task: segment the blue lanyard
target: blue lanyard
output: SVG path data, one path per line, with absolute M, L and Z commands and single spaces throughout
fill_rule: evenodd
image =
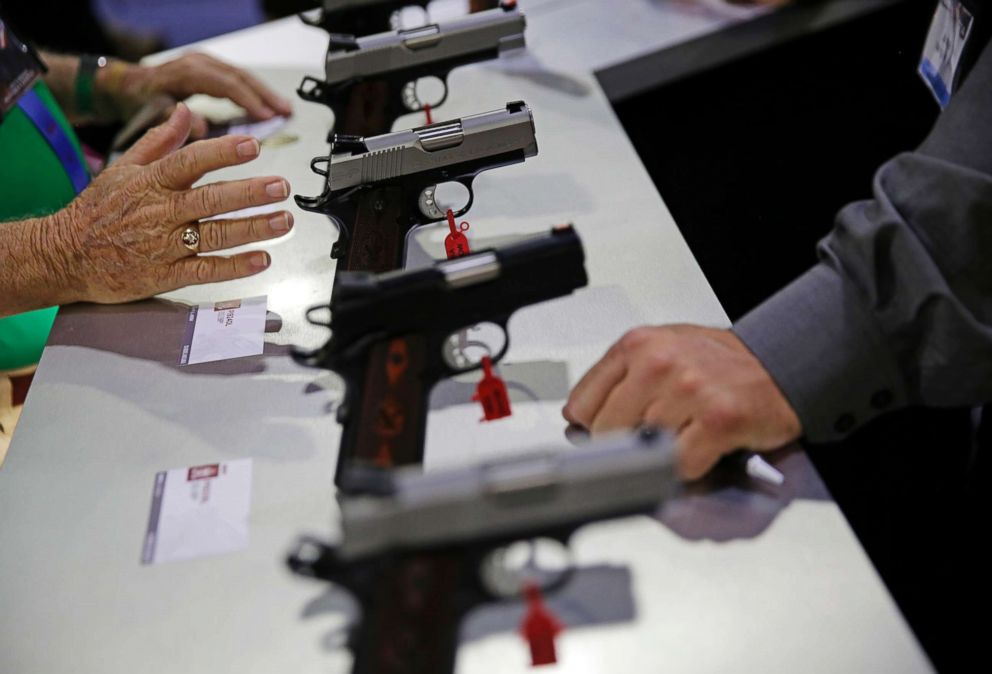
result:
M 36 92 L 32 89 L 21 96 L 17 105 L 27 116 L 39 132 L 46 140 L 58 157 L 70 180 L 76 193 L 80 193 L 90 182 L 90 176 L 69 137 Z

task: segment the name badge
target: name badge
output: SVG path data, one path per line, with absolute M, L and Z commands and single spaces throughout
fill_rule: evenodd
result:
M 959 0 L 940 0 L 927 36 L 918 72 L 942 109 L 948 104 L 954 90 L 955 80 L 962 53 L 970 35 L 975 18 Z
M 18 100 L 35 82 L 43 71 L 43 66 L 31 48 L 16 37 L 0 17 L 0 120 L 11 110 Z

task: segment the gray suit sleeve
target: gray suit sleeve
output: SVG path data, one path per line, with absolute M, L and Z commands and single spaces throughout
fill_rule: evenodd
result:
M 840 211 L 833 230 L 818 246 L 819 264 L 746 315 L 732 328 L 763 363 L 800 417 L 808 440 L 834 441 L 886 410 L 909 405 L 948 406 L 975 404 L 992 400 L 992 46 L 988 46 L 918 151 L 897 156 L 879 169 L 873 182 L 874 199 L 848 205 Z

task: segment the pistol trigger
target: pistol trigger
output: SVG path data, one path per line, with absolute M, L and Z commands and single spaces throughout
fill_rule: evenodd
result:
M 422 110 L 422 105 L 416 92 L 416 81 L 408 81 L 401 90 L 401 97 L 402 105 L 410 112 L 418 112 Z
M 446 215 L 440 209 L 435 200 L 437 185 L 432 185 L 422 191 L 418 199 L 418 207 L 424 217 L 431 221 L 435 221 L 445 219 Z

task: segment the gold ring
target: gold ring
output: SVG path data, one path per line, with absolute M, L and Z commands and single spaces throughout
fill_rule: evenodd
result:
M 198 228 L 191 226 L 184 229 L 181 233 L 181 240 L 184 246 L 195 253 L 199 253 L 200 235 Z

